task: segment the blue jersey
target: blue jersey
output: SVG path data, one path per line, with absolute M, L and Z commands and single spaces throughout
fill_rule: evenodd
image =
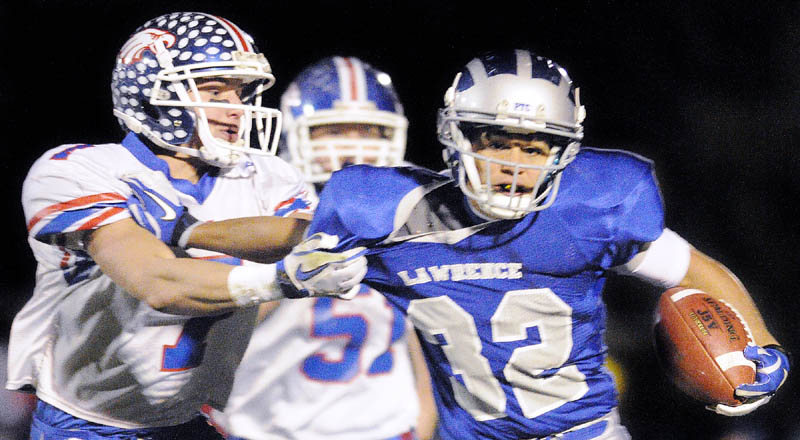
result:
M 341 250 L 357 246 L 368 246 L 369 269 L 364 281 L 385 294 L 392 304 L 405 312 L 418 330 L 433 381 L 443 438 L 481 438 L 514 439 L 546 436 L 605 415 L 617 405 L 613 379 L 604 367 L 606 348 L 603 342 L 605 311 L 601 296 L 608 269 L 626 263 L 647 243 L 656 240 L 663 230 L 663 205 L 650 162 L 629 153 L 585 148 L 565 170 L 557 199 L 551 207 L 518 220 L 477 221 L 467 206 L 463 194 L 448 177 L 418 168 L 381 168 L 354 165 L 334 174 L 324 190 L 310 231 L 339 235 Z

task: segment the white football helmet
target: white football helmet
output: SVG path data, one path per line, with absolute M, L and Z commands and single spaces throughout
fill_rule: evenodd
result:
M 262 92 L 273 85 L 275 80 L 268 62 L 253 44 L 251 37 L 234 24 L 223 18 L 203 13 L 189 12 L 177 12 L 154 18 L 138 28 L 123 46 L 117 57 L 111 84 L 114 113 L 124 130 L 140 134 L 159 147 L 187 154 L 219 167 L 235 166 L 243 157 L 242 153 L 257 154 L 275 154 L 280 132 L 281 116 L 279 110 L 261 107 Z M 241 98 L 242 104 L 200 101 L 196 78 L 239 78 L 245 85 Z M 204 108 L 242 109 L 238 140 L 232 143 L 214 137 L 211 133 Z M 198 149 L 185 146 L 195 134 L 203 145 Z M 257 141 L 252 143 L 251 134 L 255 128 Z M 258 148 L 251 148 L 251 143 L 258 144 Z
M 574 87 L 566 71 L 554 62 L 525 50 L 514 50 L 506 52 L 488 53 L 471 60 L 455 78 L 453 84 L 445 93 L 444 108 L 440 109 L 437 129 L 440 142 L 445 145 L 444 156 L 462 192 L 474 202 L 482 215 L 489 218 L 506 219 L 520 218 L 530 212 L 541 210 L 551 206 L 557 194 L 563 169 L 572 161 L 578 152 L 583 134 L 582 122 L 585 117 L 585 109 L 580 103 L 578 89 Z M 464 132 L 469 130 L 496 129 L 517 134 L 543 133 L 553 141 L 546 165 L 538 166 L 489 158 L 476 151 Z M 489 170 L 489 163 L 513 170 L 513 179 L 509 191 L 501 193 L 494 189 Z M 539 179 L 532 189 L 518 189 L 518 177 L 521 170 L 539 170 Z M 483 173 L 475 163 L 479 161 L 486 163 Z
M 284 117 L 284 138 L 291 163 L 301 170 L 307 181 L 316 183 L 325 182 L 330 178 L 331 173 L 349 164 L 369 163 L 378 166 L 396 166 L 401 164 L 405 155 L 407 122 L 389 75 L 356 58 L 335 56 L 324 59 L 305 68 L 288 87 L 281 100 L 281 107 Z M 380 127 L 384 137 L 380 139 L 369 138 L 311 139 L 312 128 L 331 124 L 357 124 L 374 125 Z

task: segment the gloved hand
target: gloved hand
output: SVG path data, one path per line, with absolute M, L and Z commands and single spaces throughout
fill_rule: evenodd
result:
M 168 245 L 177 246 L 185 249 L 192 229 L 202 223 L 188 213 L 187 209 L 181 205 L 175 190 L 163 174 L 156 172 L 125 175 L 121 180 L 131 188 L 132 192 L 126 203 L 133 218 L 138 224 L 151 232 Z
M 778 346 L 772 345 L 764 347 L 749 344 L 744 351 L 744 357 L 756 363 L 756 375 L 755 382 L 751 384 L 741 384 L 735 391 L 736 396 L 746 400 L 743 404 L 735 407 L 719 404 L 707 407 L 712 411 L 727 416 L 738 416 L 747 414 L 767 403 L 786 379 L 790 368 L 790 361 L 785 351 Z
M 360 288 L 359 284 L 367 272 L 367 261 L 364 255 L 366 248 L 362 247 L 357 247 L 340 253 L 327 251 L 336 247 L 339 241 L 339 237 L 319 232 L 309 237 L 293 248 L 292 252 L 277 264 L 278 274 L 278 281 L 286 297 L 291 298 L 298 298 L 312 296 L 337 296 L 344 299 L 351 299 L 357 295 Z

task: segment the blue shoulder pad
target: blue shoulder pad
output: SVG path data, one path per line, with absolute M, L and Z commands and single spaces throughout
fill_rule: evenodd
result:
M 377 167 L 366 165 L 354 165 L 335 172 L 320 194 L 320 200 L 312 221 L 308 234 L 323 232 L 339 236 L 340 240 L 336 252 L 358 246 L 369 246 L 381 242 L 393 231 L 397 206 L 406 194 L 418 187 L 438 181 L 448 180 L 448 178 L 427 169 L 416 167 Z

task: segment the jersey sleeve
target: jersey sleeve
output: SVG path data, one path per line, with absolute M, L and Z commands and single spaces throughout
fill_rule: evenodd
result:
M 340 251 L 359 246 L 370 247 L 382 241 L 392 233 L 396 226 L 395 221 L 399 205 L 405 195 L 416 188 L 437 179 L 447 179 L 437 174 L 417 167 L 376 167 L 364 165 L 356 165 L 345 168 L 334 173 L 320 194 L 320 200 L 308 233 L 324 232 L 339 237 L 339 244 L 335 250 Z
M 655 241 L 662 233 L 664 229 L 664 217 L 663 202 L 656 178 L 651 163 L 647 163 L 647 168 L 637 167 L 631 175 L 635 178 L 636 183 L 619 206 L 619 216 L 613 229 L 615 239 L 613 245 L 614 254 L 613 265 L 623 264 L 627 262 L 643 249 L 646 244 Z
M 254 157 L 253 161 L 258 173 L 256 182 L 262 195 L 267 193 L 270 197 L 265 197 L 269 206 L 263 207 L 269 212 L 273 212 L 275 216 L 286 217 L 296 214 L 312 214 L 316 206 L 318 200 L 315 192 L 311 186 L 303 180 L 302 175 L 293 167 L 280 158 L 271 156 L 267 157 Z
M 103 169 L 102 164 L 94 163 L 85 148 L 75 154 L 64 154 L 78 146 L 67 146 L 47 152 L 32 167 L 23 184 L 22 201 L 29 235 L 41 242 L 63 246 L 72 249 L 83 250 L 83 242 L 87 233 L 102 226 L 130 217 L 125 203 L 131 189 Z
M 651 161 L 624 151 L 587 149 L 581 151 L 576 161 L 564 170 L 562 189 L 554 206 L 550 208 L 556 210 L 561 220 L 574 239 L 578 250 L 594 265 L 606 270 L 626 263 L 648 243 L 658 239 L 664 228 L 664 213 L 662 199 Z

